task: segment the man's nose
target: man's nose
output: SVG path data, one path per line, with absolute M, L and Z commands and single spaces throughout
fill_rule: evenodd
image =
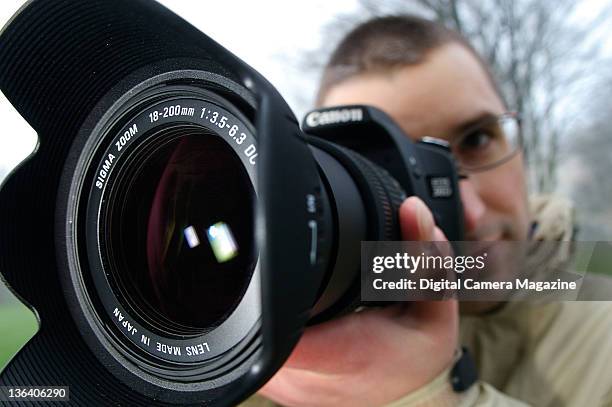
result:
M 484 203 L 469 179 L 460 180 L 459 184 L 464 213 L 464 218 L 465 234 L 468 235 L 476 229 L 481 219 L 485 214 L 486 208 Z

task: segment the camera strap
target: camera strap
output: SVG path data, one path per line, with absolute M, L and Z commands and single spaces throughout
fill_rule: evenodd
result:
M 478 375 L 476 366 L 472 356 L 466 347 L 462 347 L 457 350 L 456 360 L 451 370 L 451 384 L 455 392 L 463 392 L 470 388 L 478 379 Z

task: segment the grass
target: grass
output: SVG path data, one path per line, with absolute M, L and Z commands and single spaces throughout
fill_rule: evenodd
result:
M 22 304 L 15 302 L 0 303 L 0 372 L 5 368 L 17 352 L 35 335 L 38 330 L 38 323 L 32 311 Z

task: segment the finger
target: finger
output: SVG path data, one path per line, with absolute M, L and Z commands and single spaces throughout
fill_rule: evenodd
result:
M 435 225 L 432 213 L 420 198 L 413 196 L 405 200 L 400 207 L 399 212 L 400 224 L 403 240 L 422 241 L 429 241 L 433 239 Z
M 450 243 L 442 230 L 436 226 L 434 229 L 432 240 L 434 242 L 433 245 L 436 249 L 438 254 L 442 256 L 453 256 L 453 249 Z
M 440 228 L 436 226 L 434 229 L 433 236 L 433 241 L 446 241 L 448 240 L 444 233 Z

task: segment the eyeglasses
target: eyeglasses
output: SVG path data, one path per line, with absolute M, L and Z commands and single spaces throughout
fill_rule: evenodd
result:
M 509 160 L 522 150 L 523 142 L 520 120 L 517 114 L 509 112 L 481 122 L 468 129 L 460 135 L 450 140 L 449 146 L 458 165 L 461 174 L 485 171 L 501 165 Z

